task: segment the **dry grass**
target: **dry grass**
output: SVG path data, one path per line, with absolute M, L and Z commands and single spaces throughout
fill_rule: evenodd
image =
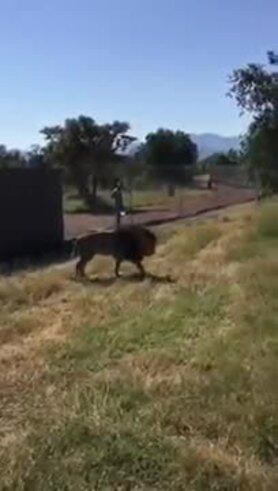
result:
M 118 489 L 253 490 L 275 490 L 278 485 L 277 462 L 278 453 L 277 386 L 277 312 L 278 281 L 277 242 L 278 204 L 271 203 L 255 210 L 248 206 L 216 220 L 186 226 L 182 224 L 159 229 L 162 242 L 156 257 L 149 260 L 147 266 L 155 276 L 141 283 L 132 277 L 115 281 L 111 276 L 113 269 L 109 261 L 99 260 L 91 264 L 91 276 L 99 281 L 81 284 L 73 281 L 69 267 L 27 273 L 0 279 L 0 419 L 0 489 L 37 490 Z M 124 273 L 129 276 L 134 271 L 127 265 Z M 176 281 L 169 284 L 166 274 L 171 274 Z

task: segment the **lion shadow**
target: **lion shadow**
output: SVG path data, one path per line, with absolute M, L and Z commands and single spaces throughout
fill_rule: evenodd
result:
M 103 278 L 99 277 L 88 277 L 82 280 L 81 279 L 82 283 L 90 285 L 97 285 L 105 287 L 113 286 L 112 285 L 117 282 L 120 283 L 141 283 L 148 280 L 152 283 L 157 284 L 169 284 L 176 283 L 176 280 L 169 275 L 165 275 L 163 276 L 157 275 L 150 273 L 146 273 L 145 277 L 143 278 L 138 274 L 135 273 L 130 275 L 117 277 L 107 277 Z

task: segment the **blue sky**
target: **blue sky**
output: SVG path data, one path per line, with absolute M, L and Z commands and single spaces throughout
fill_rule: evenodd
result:
M 10 147 L 25 147 L 40 141 L 39 130 L 46 125 L 58 124 L 68 117 L 86 114 L 101 122 L 117 119 L 130 121 L 132 133 L 141 138 L 148 132 L 162 126 L 192 132 L 216 132 L 225 135 L 239 134 L 246 128 L 247 120 L 240 118 L 233 102 L 226 98 L 228 74 L 235 68 L 251 62 L 266 63 L 266 50 L 278 48 L 278 4 L 277 0 L 159 0 L 1 0 L 0 5 L 0 58 L 1 66 L 0 89 L 0 142 Z

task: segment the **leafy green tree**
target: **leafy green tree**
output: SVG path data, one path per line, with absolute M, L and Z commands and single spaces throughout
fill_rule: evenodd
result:
M 26 165 L 26 158 L 23 153 L 19 150 L 18 149 L 14 149 L 8 150 L 5 145 L 0 145 L 0 168 L 11 168 L 22 167 Z
M 243 144 L 243 148 L 248 166 L 254 174 L 258 177 L 262 187 L 266 187 L 275 191 L 278 191 L 278 149 L 277 145 L 278 139 L 278 72 L 269 72 L 259 65 L 250 64 L 246 68 L 235 70 L 230 78 L 231 87 L 230 94 L 236 101 L 242 112 L 248 112 L 252 114 L 254 119 L 249 128 L 247 136 Z
M 110 175 L 114 171 L 115 163 L 122 160 L 124 151 L 129 144 L 134 138 L 128 135 L 129 126 L 127 123 L 116 121 L 111 124 L 97 124 L 92 118 L 80 115 L 77 119 L 67 119 L 63 126 L 46 127 L 41 131 L 46 140 L 46 145 L 44 149 L 45 161 L 51 164 L 57 164 L 63 167 L 68 175 L 76 186 L 82 198 L 90 208 L 94 209 L 97 204 L 97 191 L 100 180 Z
M 28 167 L 32 168 L 36 167 L 41 167 L 45 166 L 44 155 L 43 149 L 38 145 L 32 145 L 27 153 L 27 163 Z
M 248 111 L 258 118 L 264 117 L 268 114 L 272 114 L 278 111 L 278 73 L 273 72 L 269 72 L 260 65 L 253 64 L 249 64 L 246 68 L 238 69 L 234 71 L 230 78 L 231 87 L 229 95 L 235 99 L 242 112 Z
M 146 163 L 149 168 L 152 175 L 157 179 L 168 184 L 171 188 L 174 185 L 185 181 L 188 175 L 187 171 L 197 160 L 197 148 L 196 144 L 192 142 L 190 136 L 181 131 L 174 132 L 168 129 L 158 129 L 157 132 L 148 134 L 146 140 L 144 151 Z
M 278 120 L 273 120 L 271 123 L 270 119 L 268 122 L 262 123 L 257 127 L 257 122 L 253 125 L 251 125 L 247 136 L 244 142 L 245 154 L 247 164 L 254 177 L 259 179 L 259 183 L 263 191 L 278 191 Z
M 233 149 L 230 149 L 227 153 L 227 165 L 240 165 L 242 162 L 242 156 L 241 152 L 238 151 Z
M 0 168 L 4 168 L 6 166 L 6 162 L 7 150 L 5 146 L 1 144 L 0 147 Z
M 240 165 L 241 163 L 242 157 L 240 153 L 235 150 L 231 149 L 226 153 L 215 153 L 205 158 L 199 162 L 199 166 L 205 170 L 209 170 L 211 167 L 216 166 L 233 166 Z

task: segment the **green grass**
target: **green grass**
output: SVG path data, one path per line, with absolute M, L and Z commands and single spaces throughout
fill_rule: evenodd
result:
M 258 232 L 260 236 L 268 238 L 273 238 L 278 239 L 278 224 L 277 209 L 278 203 L 277 199 L 274 201 L 270 201 L 265 204 L 262 208 L 259 214 L 258 225 Z
M 0 358 L 1 417 L 0 442 L 0 489 L 49 490 L 104 489 L 265 490 L 277 490 L 278 422 L 277 412 L 278 298 L 278 270 L 276 225 L 278 218 L 278 204 L 267 203 L 247 216 L 243 211 L 224 220 L 216 220 L 187 227 L 180 225 L 171 228 L 171 234 L 162 230 L 163 242 L 156 257 L 149 260 L 148 266 L 159 279 L 142 282 L 119 281 L 105 284 L 79 284 L 71 281 L 68 269 L 25 274 L 0 283 L 0 297 L 3 306 L 0 317 L 4 332 Z M 110 266 L 108 262 L 101 260 L 92 265 L 95 274 L 107 277 Z M 163 282 L 163 277 L 170 269 L 177 282 Z
M 221 228 L 216 222 L 209 222 L 207 223 L 199 223 L 189 227 L 185 236 L 184 229 L 181 229 L 174 234 L 172 238 L 170 238 L 165 248 L 166 254 L 173 256 L 178 260 L 183 261 L 186 259 L 192 259 L 203 249 L 211 243 L 219 238 L 221 234 Z
M 70 189 L 68 190 L 64 190 L 63 201 L 63 209 L 65 213 L 74 214 L 82 213 L 86 213 L 90 212 L 89 208 L 86 205 L 78 195 L 76 191 Z
M 257 215 L 252 217 L 248 215 L 246 216 L 241 225 L 243 233 L 237 236 L 227 247 L 227 258 L 235 260 L 244 261 L 258 257 L 264 257 L 266 253 L 271 253 L 275 258 L 275 249 L 277 248 L 278 230 L 278 212 L 277 214 L 278 203 L 277 199 L 272 201 L 268 201 L 261 206 L 257 212 Z

